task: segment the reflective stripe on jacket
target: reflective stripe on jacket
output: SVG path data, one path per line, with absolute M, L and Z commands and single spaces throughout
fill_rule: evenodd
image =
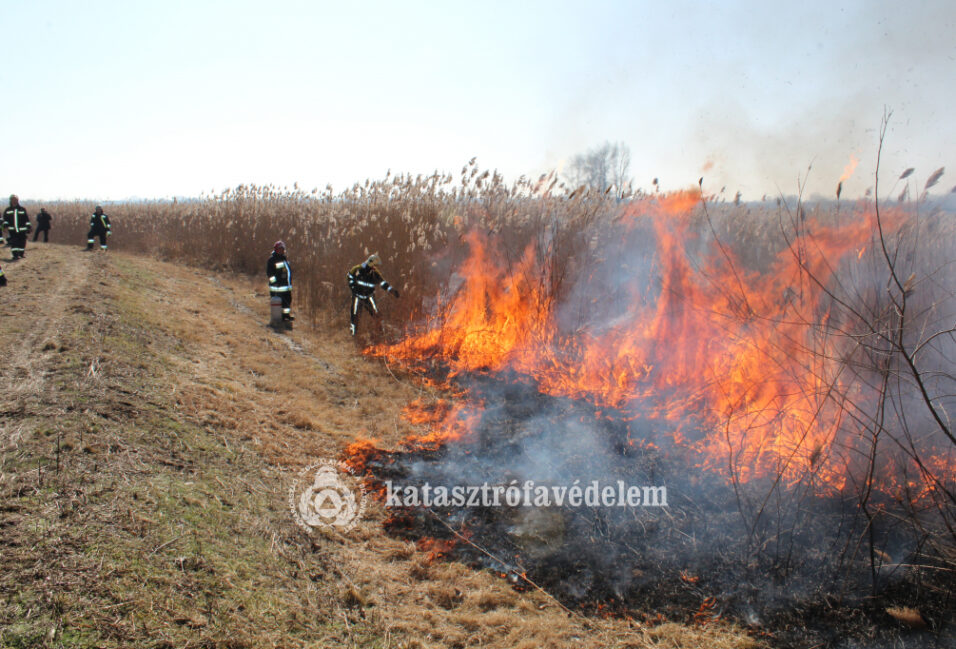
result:
M 286 257 L 275 252 L 274 251 L 267 261 L 266 272 L 269 279 L 269 288 L 271 292 L 286 292 L 291 291 L 291 269 Z
M 22 206 L 16 207 L 8 207 L 4 210 L 3 221 L 8 230 L 15 233 L 24 232 L 30 230 L 30 220 L 27 212 Z

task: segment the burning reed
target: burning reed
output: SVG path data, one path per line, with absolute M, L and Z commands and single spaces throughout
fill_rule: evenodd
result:
M 956 348 L 956 279 L 951 266 L 956 234 L 950 215 L 881 210 L 863 202 L 840 214 L 797 206 L 776 216 L 710 204 L 694 191 L 599 206 L 584 222 L 539 229 L 528 239 L 475 230 L 463 237 L 468 249 L 447 284 L 434 296 L 428 316 L 396 343 L 373 346 L 367 351 L 416 370 L 458 393 L 456 408 L 439 408 L 423 438 L 410 440 L 407 454 L 379 454 L 362 444 L 353 449 L 353 460 L 373 475 L 450 486 L 464 475 L 496 483 L 629 478 L 662 475 L 685 499 L 671 518 L 571 510 L 550 516 L 544 532 L 532 526 L 530 545 L 524 522 L 483 509 L 429 512 L 455 523 L 484 550 L 472 560 L 495 556 L 496 570 L 530 576 L 570 603 L 616 602 L 617 607 L 660 610 L 682 599 L 668 584 L 689 583 L 721 597 L 724 610 L 743 620 L 775 618 L 780 607 L 798 600 L 807 612 L 815 610 L 820 592 L 853 607 L 889 593 L 932 611 L 937 631 L 952 615 L 951 573 L 956 567 L 956 447 L 950 420 L 956 379 L 948 368 Z M 414 513 L 392 523 L 414 538 L 442 530 Z M 887 623 L 884 607 L 871 610 L 873 624 Z M 652 573 L 651 586 L 635 576 Z

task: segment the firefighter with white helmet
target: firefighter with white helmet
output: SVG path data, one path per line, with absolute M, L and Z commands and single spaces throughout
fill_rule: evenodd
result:
M 353 267 L 349 272 L 347 277 L 352 296 L 350 308 L 350 332 L 353 337 L 356 333 L 359 310 L 364 308 L 373 317 L 379 315 L 373 294 L 376 288 L 381 287 L 395 297 L 399 298 L 399 291 L 390 285 L 383 277 L 378 267 L 382 263 L 378 254 L 372 254 L 364 262 Z

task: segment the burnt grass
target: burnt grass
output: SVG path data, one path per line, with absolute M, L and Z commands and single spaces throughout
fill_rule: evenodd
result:
M 921 540 L 889 501 L 880 503 L 884 514 L 867 523 L 853 494 L 823 495 L 812 480 L 784 487 L 767 480 L 734 486 L 727 478 L 699 468 L 690 453 L 669 443 L 668 423 L 631 413 L 609 412 L 577 400 L 547 396 L 516 377 L 470 376 L 465 387 L 481 416 L 471 437 L 432 448 L 410 448 L 393 452 L 372 449 L 363 459 L 367 479 L 379 494 L 388 480 L 394 486 L 516 485 L 530 479 L 537 485 L 606 485 L 667 486 L 667 507 L 601 507 L 415 506 L 392 508 L 385 525 L 389 533 L 434 549 L 435 556 L 498 572 L 519 590 L 540 587 L 569 608 L 586 614 L 624 616 L 652 623 L 663 619 L 702 624 L 718 617 L 735 621 L 774 647 L 956 647 L 954 584 L 947 567 L 928 554 Z M 906 626 L 886 612 L 889 607 L 917 608 L 926 625 Z

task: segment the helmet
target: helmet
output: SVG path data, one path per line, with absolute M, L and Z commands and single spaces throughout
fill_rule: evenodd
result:
M 370 255 L 364 264 L 371 266 L 377 266 L 381 264 L 381 259 L 377 253 L 373 253 L 375 254 Z
M 280 241 L 275 242 L 274 247 L 274 251 L 278 253 L 284 253 L 286 248 L 284 242 L 280 240 Z

